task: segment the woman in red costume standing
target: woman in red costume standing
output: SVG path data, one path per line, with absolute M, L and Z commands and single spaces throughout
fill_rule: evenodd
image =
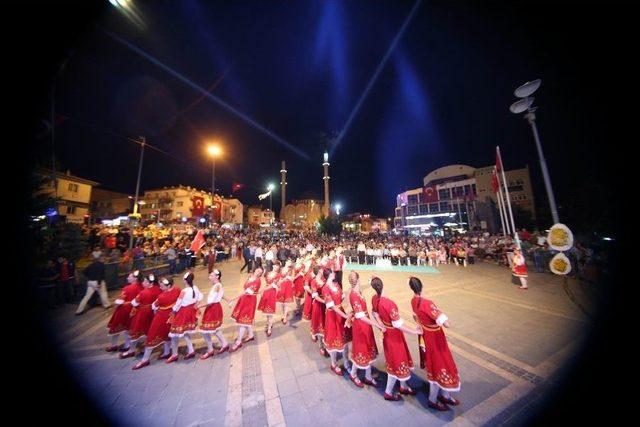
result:
M 157 279 L 154 274 L 150 274 L 143 283 L 144 288 L 131 302 L 133 307 L 130 313 L 131 318 L 131 322 L 129 331 L 125 332 L 125 340 L 130 343 L 129 349 L 119 355 L 121 359 L 135 356 L 137 343 L 145 338 L 147 334 L 153 318 L 154 314 L 152 307 L 153 303 L 161 292 Z
M 266 283 L 266 287 L 262 294 L 258 306 L 258 310 L 262 311 L 267 319 L 267 324 L 265 331 L 267 336 L 271 336 L 274 321 L 273 319 L 276 309 L 276 303 L 279 286 L 278 285 L 281 277 L 280 272 L 280 262 L 276 260 L 273 263 L 272 271 L 268 272 L 265 277 Z
M 301 302 L 305 296 L 305 271 L 303 263 L 301 261 L 297 261 L 294 267 L 293 279 L 294 287 L 294 297 L 296 305 L 296 310 L 295 314 L 297 315 L 301 313 Z
M 180 294 L 180 289 L 173 286 L 173 279 L 169 278 L 162 278 L 159 285 L 162 292 L 152 304 L 152 309 L 155 313 L 148 332 L 148 336 L 145 345 L 145 350 L 142 360 L 131 369 L 137 370 L 150 365 L 150 358 L 153 351 L 159 345 L 163 344 L 163 352 L 159 359 L 166 359 L 171 355 L 170 342 L 168 335 L 170 330 L 169 317 L 176 301 Z
M 351 288 L 349 295 L 349 301 L 353 311 L 352 336 L 352 349 L 350 357 L 352 364 L 350 375 L 351 380 L 359 387 L 363 387 L 362 383 L 373 386 L 377 386 L 377 383 L 371 375 L 371 366 L 377 357 L 378 351 L 372 327 L 375 327 L 384 332 L 385 327 L 370 318 L 367 308 L 366 301 L 361 293 L 361 289 L 358 272 L 351 271 L 348 278 Z M 358 369 L 365 370 L 365 378 L 362 382 L 357 376 Z
M 314 279 L 312 280 L 310 285 L 312 302 L 311 323 L 311 333 L 312 341 L 318 342 L 320 354 L 326 357 L 330 356 L 323 345 L 325 317 L 326 313 L 325 305 L 320 295 L 325 284 L 324 282 L 324 278 L 319 266 L 315 266 L 313 270 L 314 272 Z
M 261 284 L 261 277 L 263 274 L 263 268 L 257 267 L 244 285 L 244 291 L 242 294 L 228 302 L 230 306 L 236 300 L 238 300 L 232 313 L 231 317 L 235 320 L 239 327 L 237 340 L 229 351 L 233 352 L 237 350 L 246 342 L 253 341 L 254 337 L 252 326 L 254 320 L 257 301 L 257 297 Z M 245 332 L 248 334 L 246 339 L 244 339 Z
M 291 307 L 294 302 L 294 278 L 295 272 L 292 266 L 288 265 L 283 268 L 282 272 L 282 276 L 278 285 L 278 291 L 276 297 L 278 311 L 282 312 L 282 323 L 286 325 L 288 322 L 288 315 Z
M 205 360 L 214 355 L 223 353 L 229 349 L 229 345 L 220 330 L 223 322 L 223 312 L 220 300 L 229 301 L 224 298 L 224 290 L 220 280 L 222 273 L 215 268 L 209 276 L 212 286 L 208 296 L 206 305 L 199 307 L 200 308 L 206 307 L 201 320 L 199 331 L 202 335 L 207 345 L 207 352 L 199 358 Z M 215 335 L 220 342 L 221 347 L 218 351 L 214 351 L 211 335 Z
M 393 392 L 396 381 L 400 381 L 400 394 L 413 395 L 417 393 L 409 387 L 406 382 L 410 378 L 413 363 L 403 332 L 419 336 L 423 329 L 412 329 L 404 325 L 404 320 L 400 318 L 397 306 L 392 300 L 383 295 L 383 281 L 375 276 L 371 281 L 371 285 L 376 292 L 372 299 L 372 308 L 374 318 L 385 326 L 383 338 L 383 344 L 388 377 L 384 396 L 385 400 L 397 401 L 401 399 L 400 395 Z
M 514 255 L 513 259 L 512 270 L 514 276 L 519 278 L 521 285 L 518 289 L 528 289 L 527 282 L 527 268 L 525 259 L 520 249 L 516 248 L 514 251 Z
M 166 361 L 166 363 L 172 363 L 178 360 L 178 356 L 179 339 L 183 337 L 188 347 L 188 352 L 184 359 L 190 359 L 195 357 L 195 351 L 190 336 L 191 334 L 195 333 L 197 326 L 197 303 L 203 299 L 203 295 L 197 286 L 193 283 L 194 275 L 192 272 L 188 272 L 182 277 L 185 287 L 181 292 L 173 308 L 173 315 L 171 321 L 171 327 L 168 335 L 171 339 L 171 346 L 172 354 Z
M 307 321 L 311 321 L 312 316 L 312 312 L 313 302 L 311 295 L 312 293 L 311 284 L 315 277 L 314 272 L 312 265 L 313 261 L 310 259 L 305 262 L 304 285 L 304 291 L 305 291 L 303 307 L 301 319 Z
M 418 278 L 412 276 L 409 280 L 409 285 L 415 295 L 410 302 L 414 313 L 414 318 L 422 329 L 422 337 L 420 349 L 421 359 L 421 367 L 426 368 L 429 385 L 430 383 L 428 406 L 439 411 L 445 411 L 450 408 L 446 405 L 457 406 L 460 402 L 450 396 L 450 392 L 458 392 L 460 388 L 460 380 L 456 365 L 450 352 L 444 332 L 442 327 L 450 327 L 448 318 L 443 312 L 439 310 L 433 302 L 421 296 L 422 284 Z
M 348 342 L 349 338 L 345 327 L 345 321 L 348 317 L 342 307 L 342 291 L 335 279 L 335 273 L 326 267 L 321 274 L 326 281 L 322 291 L 322 298 L 316 297 L 320 302 L 324 302 L 326 309 L 324 335 L 323 339 L 325 347 L 331 358 L 331 370 L 338 375 L 342 375 L 343 371 L 337 364 L 338 353 L 342 353 L 343 365 L 345 370 L 350 371 L 346 357 L 348 353 Z
M 131 319 L 130 314 L 132 308 L 131 301 L 144 289 L 142 276 L 138 270 L 134 270 L 127 278 L 128 285 L 122 288 L 119 298 L 115 302 L 116 308 L 107 326 L 110 339 L 110 344 L 105 350 L 109 352 L 115 352 L 120 348 L 116 343 L 121 332 L 129 331 Z M 125 351 L 130 349 L 123 346 L 120 350 Z

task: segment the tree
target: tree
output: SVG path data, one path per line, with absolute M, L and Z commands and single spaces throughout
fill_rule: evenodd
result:
M 521 229 L 525 228 L 529 230 L 532 230 L 536 228 L 536 225 L 533 219 L 532 214 L 529 210 L 524 209 L 518 205 L 512 204 L 512 210 L 516 229 Z
M 336 216 L 326 217 L 323 214 L 318 221 L 319 225 L 319 229 L 320 233 L 331 235 L 339 235 L 342 230 L 342 221 L 335 217 Z

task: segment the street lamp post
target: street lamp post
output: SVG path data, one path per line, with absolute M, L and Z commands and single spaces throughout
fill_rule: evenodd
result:
M 140 154 L 139 165 L 134 202 L 134 221 L 137 221 L 137 218 L 139 206 L 139 193 L 141 178 L 141 174 L 143 165 L 144 149 L 146 142 L 146 138 L 141 136 L 140 139 L 141 150 Z M 133 228 L 135 227 L 130 227 L 130 232 L 129 251 L 131 251 L 133 244 L 134 237 Z
M 215 195 L 215 158 L 221 154 L 221 150 L 219 146 L 214 144 L 208 145 L 208 152 L 212 159 L 212 199 L 211 222 L 211 226 L 214 222 L 214 217 Z
M 518 114 L 526 111 L 525 117 L 531 126 L 537 149 L 541 168 L 554 224 L 560 223 L 554 195 L 545 159 L 543 153 L 537 127 L 535 123 L 535 112 L 537 108 L 532 106 L 534 99 L 531 95 L 539 88 L 542 80 L 538 79 L 531 82 L 526 83 L 515 90 L 514 94 L 521 99 L 510 106 L 510 111 L 515 114 Z
M 270 203 L 270 215 L 271 213 L 270 223 L 273 224 L 274 215 L 272 209 L 272 193 L 274 186 L 273 184 L 268 184 L 269 195 Z

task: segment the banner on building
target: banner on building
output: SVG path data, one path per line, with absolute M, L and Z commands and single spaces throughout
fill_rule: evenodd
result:
M 423 189 L 423 203 L 435 203 L 439 201 L 438 191 L 437 191 L 436 187 L 432 185 L 433 186 L 425 186 Z
M 192 202 L 192 207 L 191 209 L 192 217 L 202 217 L 204 214 L 205 210 L 204 201 L 204 197 L 195 196 L 191 198 Z

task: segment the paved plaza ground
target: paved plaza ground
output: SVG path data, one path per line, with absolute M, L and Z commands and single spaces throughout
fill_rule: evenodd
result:
M 414 273 L 387 271 L 361 271 L 361 281 L 366 284 L 373 273 L 385 282 L 385 293 L 397 303 L 405 320 L 412 321 L 410 302 L 412 294 L 407 284 L 408 275 L 417 275 L 425 286 L 424 295 L 433 300 L 450 317 L 451 327 L 445 331 L 461 376 L 462 387 L 457 396 L 463 403 L 449 412 L 433 412 L 426 405 L 428 386 L 424 385 L 425 371 L 419 368 L 418 346 L 415 336 L 406 336 L 416 366 L 409 384 L 420 392 L 397 403 L 383 400 L 386 377 L 382 353 L 375 364 L 379 387 L 359 389 L 349 381 L 347 373 L 341 379 L 329 370 L 329 359 L 323 357 L 309 338 L 309 324 L 296 318 L 287 326 L 277 323 L 270 339 L 264 333 L 264 316 L 256 314 L 256 340 L 234 354 L 226 353 L 207 360 L 181 360 L 168 366 L 154 354 L 151 366 L 138 371 L 130 370 L 138 359 L 119 360 L 116 354 L 104 352 L 107 341 L 105 326 L 112 311 L 94 307 L 82 316 L 74 316 L 75 306 L 53 312 L 52 326 L 61 332 L 59 338 L 77 378 L 113 420 L 121 425 L 178 426 L 358 426 L 400 426 L 505 424 L 516 425 L 524 421 L 547 388 L 554 385 L 559 369 L 578 349 L 590 326 L 590 321 L 565 293 L 562 278 L 548 274 L 530 273 L 530 290 L 524 291 L 511 284 L 509 270 L 488 263 L 480 263 L 466 268 L 448 265 L 438 267 L 437 272 Z M 232 261 L 220 265 L 226 297 L 234 297 L 240 293 L 246 274 L 239 274 L 240 263 Z M 229 341 L 235 338 L 237 329 L 230 317 L 230 309 L 223 303 L 225 314 L 223 332 Z M 206 268 L 198 266 L 195 271 L 195 282 L 206 295 L 210 287 L 206 279 Z M 204 342 L 199 335 L 195 341 L 196 351 L 204 352 Z M 364 291 L 369 305 L 374 291 L 367 286 Z M 381 333 L 375 332 L 381 354 Z

